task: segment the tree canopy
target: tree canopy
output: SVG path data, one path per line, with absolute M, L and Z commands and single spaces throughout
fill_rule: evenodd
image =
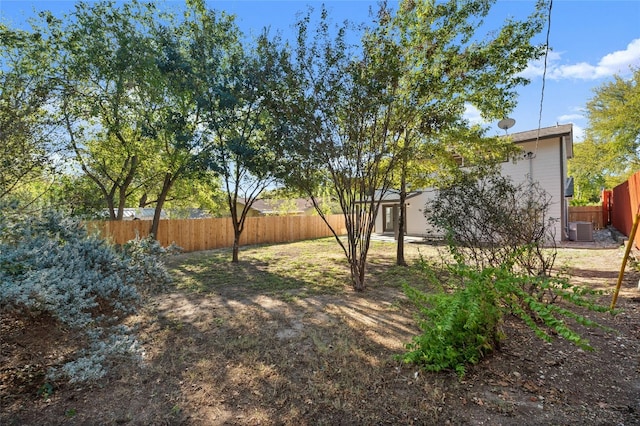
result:
M 541 56 L 544 47 L 533 45 L 531 39 L 544 26 L 545 2 L 540 2 L 526 21 L 508 20 L 497 28 L 487 28 L 485 20 L 496 0 L 401 1 L 395 10 L 382 3 L 368 26 L 348 22 L 334 27 L 324 7 L 317 18 L 311 12 L 300 19 L 292 46 L 265 32 L 255 40 L 244 38 L 230 15 L 208 8 L 202 0 L 187 1 L 181 15 L 162 12 L 155 4 L 133 1 L 121 4 L 111 1 L 77 3 L 74 11 L 61 19 L 44 12 L 34 31 L 3 38 L 4 50 L 17 53 L 20 38 L 41 37 L 51 59 L 40 71 L 55 107 L 45 112 L 63 125 L 62 143 L 74 156 L 77 175 L 64 182 L 91 183 L 100 193 L 112 219 L 121 219 L 124 207 L 154 204 L 156 211 L 151 231 L 157 234 L 161 208 L 172 198 L 170 193 L 188 182 L 222 186 L 233 221 L 236 243 L 232 260 L 237 261 L 237 245 L 248 209 L 262 192 L 282 183 L 311 197 L 322 216 L 328 191 L 344 214 L 348 236 L 346 243 L 335 234 L 350 264 L 354 289 L 363 290 L 367 252 L 382 198 L 389 189 L 398 191 L 403 201 L 409 188 L 432 184 L 456 173 L 453 153 L 479 164 L 500 155 L 504 146 L 484 137 L 483 128 L 470 126 L 463 116 L 468 105 L 475 105 L 485 118 L 501 118 L 516 105 L 516 87 L 528 82 L 519 75 L 530 60 Z M 22 63 L 34 68 L 38 55 Z M 79 197 L 93 205 L 96 197 Z M 37 75 L 30 71 L 19 74 L 27 77 Z M 404 263 L 399 245 L 398 262 Z
M 47 76 L 42 70 L 47 68 L 50 49 L 41 34 L 11 29 L 0 23 L 0 199 L 19 198 L 31 200 L 32 197 L 25 197 L 25 187 L 39 180 L 43 173 L 47 173 L 52 163 L 50 156 L 47 129 L 51 124 L 47 117 L 46 110 L 51 98 L 51 91 Z
M 629 80 L 616 75 L 612 81 L 603 84 L 594 90 L 594 97 L 585 105 L 589 122 L 585 132 L 585 140 L 575 145 L 575 156 L 569 163 L 569 172 L 575 178 L 576 202 L 599 202 L 601 190 L 606 187 L 612 187 L 623 182 L 634 172 L 640 169 L 640 68 L 636 68 Z
M 398 240 L 397 263 L 403 265 L 404 204 L 408 188 L 434 187 L 458 174 L 458 168 L 452 157 L 453 153 L 464 157 L 468 164 L 482 165 L 505 157 L 510 145 L 495 138 L 486 138 L 481 126 L 471 126 L 464 117 L 465 108 L 469 105 L 476 107 L 485 119 L 499 119 L 504 117 L 515 107 L 517 86 L 529 83 L 520 74 L 531 60 L 542 56 L 544 46 L 532 45 L 531 38 L 543 28 L 545 14 L 544 3 L 540 2 L 526 21 L 507 20 L 500 28 L 485 28 L 484 21 L 489 14 L 494 1 L 474 0 L 473 1 L 425 2 L 406 1 L 401 3 L 396 14 L 388 19 L 381 19 L 378 31 L 395 43 L 402 59 L 397 114 L 397 121 L 403 130 L 394 186 L 399 195 L 401 208 L 398 226 Z
M 464 152 L 470 159 L 483 160 L 496 150 L 483 141 L 481 128 L 472 129 L 463 117 L 467 104 L 475 104 L 486 118 L 501 117 L 515 105 L 515 88 L 527 81 L 517 74 L 544 51 L 542 47 L 531 44 L 531 38 L 542 29 L 544 13 L 542 2 L 527 21 L 508 21 L 497 31 L 486 36 L 478 33 L 494 1 L 475 0 L 471 1 L 425 2 L 403 1 L 395 12 L 382 4 L 376 16 L 376 25 L 366 28 L 360 45 L 356 48 L 346 43 L 347 25 L 332 29 L 325 10 L 321 14 L 315 33 L 309 32 L 310 15 L 298 23 L 299 32 L 286 105 L 289 110 L 286 123 L 294 137 L 288 178 L 294 186 L 305 187 L 311 197 L 319 182 L 328 182 L 343 211 L 347 229 L 347 243 L 337 238 L 351 266 L 353 287 L 359 290 L 365 289 L 364 274 L 370 238 L 382 198 L 396 184 L 403 200 L 409 185 L 432 183 L 456 168 L 452 154 Z M 398 263 L 404 263 L 399 245 Z

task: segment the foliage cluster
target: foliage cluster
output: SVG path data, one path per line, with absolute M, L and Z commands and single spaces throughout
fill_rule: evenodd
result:
M 635 67 L 630 78 L 618 75 L 594 89 L 594 97 L 586 104 L 586 114 L 589 121 L 584 141 L 574 146 L 574 158 L 569 161 L 569 174 L 575 178 L 575 193 L 576 205 L 599 202 L 602 188 L 612 188 L 624 182 L 629 176 L 640 168 L 640 68 Z
M 359 26 L 347 22 L 334 27 L 324 6 L 316 18 L 311 10 L 296 22 L 297 35 L 290 45 L 264 30 L 253 40 L 244 37 L 231 15 L 207 7 L 203 0 L 190 0 L 177 14 L 152 2 L 107 0 L 93 3 L 80 2 L 63 18 L 44 11 L 25 33 L 2 27 L 0 45 L 15 53 L 18 38 L 36 37 L 39 57 L 48 59 L 36 67 L 2 66 L 0 78 L 41 78 L 47 102 L 57 108 L 39 108 L 54 125 L 46 127 L 59 137 L 50 142 L 67 155 L 85 187 L 99 196 L 87 197 L 85 191 L 61 192 L 92 209 L 99 197 L 113 220 L 122 220 L 125 207 L 154 205 L 155 211 L 150 233 L 157 236 L 161 211 L 179 189 L 204 182 L 198 194 L 224 192 L 234 230 L 233 262 L 237 262 L 239 241 L 251 203 L 273 184 L 285 184 L 313 199 L 319 215 L 325 215 L 320 200 L 328 190 L 344 214 L 347 240 L 336 238 L 349 262 L 353 288 L 364 291 L 367 253 L 380 204 L 386 192 L 396 185 L 403 204 L 408 187 L 422 186 L 434 176 L 455 173 L 454 152 L 474 163 L 503 156 L 506 143 L 495 145 L 480 126 L 472 126 L 464 115 L 470 104 L 486 119 L 503 118 L 515 105 L 517 86 L 529 83 L 520 73 L 545 50 L 531 40 L 543 27 L 546 1 L 537 2 L 526 19 L 508 19 L 494 27 L 486 22 L 495 0 L 401 1 L 395 9 L 383 2 L 367 23 Z M 398 264 L 405 262 L 399 244 Z M 350 32 L 360 40 L 353 44 Z
M 45 113 L 45 108 L 49 98 L 50 89 L 41 71 L 46 67 L 49 60 L 44 42 L 38 34 L 33 34 L 26 31 L 13 31 L 4 24 L 0 24 L 0 130 L 0 195 L 0 199 L 16 198 L 31 198 L 25 196 L 29 191 L 29 187 L 50 173 L 52 165 L 51 157 L 53 153 L 47 139 L 47 130 L 48 120 Z
M 480 179 L 467 177 L 440 192 L 428 207 L 431 222 L 448 233 L 449 249 L 456 263 L 449 268 L 450 282 L 439 287 L 439 292 L 427 294 L 409 286 L 404 287 L 406 294 L 419 307 L 420 315 L 419 325 L 423 333 L 407 346 L 408 351 L 403 357 L 404 361 L 417 363 L 432 371 L 452 369 L 464 375 L 465 365 L 477 363 L 484 356 L 498 347 L 503 336 L 501 329 L 506 317 L 510 315 L 522 321 L 539 337 L 548 341 L 554 333 L 585 349 L 590 349 L 588 342 L 569 322 L 591 327 L 599 325 L 574 311 L 576 306 L 598 311 L 607 311 L 606 307 L 599 306 L 591 298 L 596 292 L 569 284 L 568 280 L 558 276 L 551 276 L 557 250 L 544 246 L 553 243 L 553 221 L 548 216 L 551 198 L 534 183 L 513 184 L 510 179 L 499 175 L 488 175 Z
M 508 264 L 497 268 L 489 267 L 480 270 L 460 264 L 450 267 L 451 282 L 434 293 L 426 293 L 408 285 L 404 289 L 409 298 L 419 309 L 419 327 L 424 332 L 405 347 L 409 350 L 401 357 L 404 361 L 418 364 L 429 371 L 454 370 L 460 375 L 464 375 L 466 365 L 475 364 L 498 347 L 504 336 L 501 330 L 506 317 L 511 315 L 525 323 L 542 340 L 551 341 L 553 335 L 558 335 L 583 349 L 590 350 L 589 342 L 571 322 L 588 327 L 601 327 L 599 324 L 572 310 L 571 306 L 581 306 L 593 311 L 605 312 L 608 308 L 595 303 L 592 297 L 600 292 L 569 284 L 568 280 L 558 277 L 534 276 L 514 273 Z M 555 302 L 560 300 L 569 303 L 563 305 Z
M 536 182 L 525 182 L 517 184 L 507 177 L 494 173 L 480 178 L 470 175 L 466 175 L 452 185 L 440 190 L 435 198 L 424 210 L 429 222 L 446 233 L 452 253 L 462 263 L 473 265 L 481 269 L 485 267 L 498 267 L 509 264 L 529 275 L 549 275 L 555 261 L 555 225 L 558 219 L 549 217 L 551 198 Z
M 119 324 L 120 318 L 134 312 L 139 301 L 139 293 L 135 287 L 143 288 L 151 283 L 166 282 L 169 277 L 165 269 L 148 252 L 155 247 L 144 240 L 132 241 L 120 252 L 95 235 L 89 235 L 86 230 L 78 221 L 64 217 L 56 212 L 46 212 L 42 214 L 29 214 L 11 207 L 4 207 L 0 212 L 0 305 L 5 309 L 28 315 L 48 313 L 62 325 L 80 333 L 79 338 L 87 338 L 90 346 L 78 357 L 51 374 L 57 377 L 66 373 L 72 381 L 100 378 L 104 373 L 104 361 L 113 354 L 135 352 L 137 345 L 126 328 Z

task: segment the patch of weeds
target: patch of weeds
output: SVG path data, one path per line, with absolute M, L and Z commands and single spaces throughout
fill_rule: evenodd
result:
M 278 292 L 286 290 L 293 290 L 301 287 L 305 284 L 295 279 L 263 272 L 262 274 L 256 274 L 250 283 L 250 288 L 256 290 L 270 292 Z
M 178 416 L 181 412 L 182 410 L 180 406 L 176 404 L 171 409 L 171 415 L 176 416 Z
M 318 353 L 322 355 L 327 354 L 332 347 L 332 346 L 327 344 L 315 333 L 310 333 L 310 336 L 313 342 Z
M 72 408 L 65 411 L 65 417 L 69 419 L 70 419 L 76 416 L 77 414 L 77 410 Z
M 214 317 L 211 323 L 213 325 L 220 326 L 224 325 L 225 321 L 225 319 L 221 317 Z
M 386 310 L 394 312 L 402 310 L 403 302 L 402 300 L 398 298 L 394 298 L 392 302 L 388 305 L 387 306 Z
M 229 351 L 240 351 L 244 352 L 255 348 L 261 345 L 259 339 L 254 336 L 244 335 L 246 336 L 239 336 L 234 339 L 228 339 L 225 343 L 225 349 Z
M 171 326 L 178 332 L 182 330 L 184 325 L 181 321 L 177 320 L 173 320 L 172 322 L 171 320 Z
M 279 299 L 287 303 L 291 303 L 299 299 L 301 297 L 298 295 L 287 292 L 279 296 Z
M 38 396 L 44 398 L 42 399 L 47 399 L 51 397 L 52 396 L 54 392 L 54 388 L 52 384 L 48 382 L 46 382 L 41 385 L 37 391 Z

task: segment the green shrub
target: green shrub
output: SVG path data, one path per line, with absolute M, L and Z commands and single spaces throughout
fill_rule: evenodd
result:
M 428 371 L 440 371 L 446 369 L 454 369 L 460 375 L 464 374 L 466 364 L 475 364 L 495 348 L 501 338 L 500 328 L 503 313 L 497 303 L 497 294 L 488 276 L 482 276 L 448 293 L 443 289 L 430 295 L 405 284 L 404 290 L 410 300 L 420 308 L 419 326 L 423 334 L 414 338 L 413 342 L 405 346 L 410 350 L 403 356 L 404 361 L 418 364 Z M 489 274 L 489 270 L 482 273 Z
M 591 350 L 588 340 L 570 325 L 571 321 L 589 327 L 602 327 L 595 322 L 555 302 L 562 300 L 569 306 L 582 306 L 594 311 L 608 311 L 607 307 L 596 305 L 589 296 L 600 293 L 582 287 L 570 285 L 567 280 L 542 276 L 533 277 L 515 274 L 508 265 L 498 268 L 473 269 L 460 264 L 451 268 L 452 283 L 447 290 L 443 287 L 436 293 L 426 293 L 405 284 L 404 290 L 409 298 L 419 309 L 419 326 L 423 333 L 406 346 L 407 352 L 401 358 L 406 362 L 419 364 L 428 371 L 454 370 L 460 375 L 464 374 L 465 366 L 476 363 L 489 353 L 496 349 L 503 338 L 502 328 L 506 315 L 513 315 L 521 320 L 534 331 L 537 336 L 546 341 L 550 341 L 555 333 L 584 349 Z
M 86 229 L 76 220 L 65 217 L 55 212 L 48 212 L 38 215 L 28 215 L 14 208 L 4 206 L 0 211 L 0 305 L 2 309 L 30 315 L 46 312 L 66 327 L 77 331 L 86 338 L 89 345 L 76 359 L 59 368 L 50 370 L 50 377 L 67 376 L 72 382 L 101 378 L 105 371 L 103 364 L 109 356 L 126 352 L 135 355 L 139 349 L 129 330 L 119 324 L 122 317 L 134 312 L 139 301 L 137 286 L 148 286 L 150 282 L 165 282 L 169 275 L 157 260 L 144 253 L 139 241 L 131 243 L 129 248 L 119 251 L 96 236 L 88 235 Z
M 425 206 L 425 215 L 434 227 L 443 231 L 447 237 L 452 253 L 458 260 L 481 269 L 488 267 L 498 268 L 509 264 L 513 270 L 531 275 L 550 275 L 556 256 L 555 241 L 555 225 L 559 219 L 548 216 L 552 201 L 551 196 L 536 183 L 525 182 L 517 185 L 510 178 L 497 174 L 490 174 L 481 178 L 471 175 L 463 175 L 458 182 L 439 190 L 435 198 Z

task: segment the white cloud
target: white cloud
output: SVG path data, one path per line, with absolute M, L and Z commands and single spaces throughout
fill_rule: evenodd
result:
M 597 68 L 585 62 L 581 62 L 573 65 L 564 65 L 556 67 L 548 73 L 549 78 L 557 80 L 562 79 L 570 79 L 570 78 L 587 80 L 596 78 Z
M 583 115 L 579 114 L 564 114 L 566 115 L 562 115 L 557 118 L 558 122 L 572 122 L 576 120 L 581 120 L 585 118 Z
M 486 124 L 486 122 L 482 119 L 480 111 L 474 106 L 470 104 L 465 104 L 465 109 L 463 117 L 471 123 L 469 124 Z
M 534 61 L 530 62 L 526 69 L 520 73 L 521 76 L 526 78 L 531 79 L 542 76 L 544 72 L 544 58 Z M 547 57 L 547 73 L 554 67 L 554 63 L 560 60 L 561 56 L 561 53 L 553 51 L 549 51 Z
M 573 136 L 574 142 L 581 142 L 584 140 L 584 136 L 585 132 L 583 127 L 579 126 L 578 126 L 574 124 L 573 127 Z
M 640 65 L 640 39 L 636 39 L 629 43 L 626 50 L 614 52 L 604 56 L 600 61 L 597 69 L 599 74 L 607 76 L 624 72 L 628 72 L 630 66 L 636 66 Z
M 640 38 L 631 41 L 627 46 L 626 49 L 613 52 L 602 57 L 599 62 L 595 65 L 584 62 L 563 65 L 559 63 L 562 53 L 550 51 L 547 60 L 547 77 L 554 80 L 567 79 L 592 80 L 616 75 L 626 75 L 631 73 L 631 67 L 640 67 Z M 539 60 L 531 62 L 527 68 L 520 74 L 527 78 L 533 78 L 542 76 L 544 71 L 544 58 Z

